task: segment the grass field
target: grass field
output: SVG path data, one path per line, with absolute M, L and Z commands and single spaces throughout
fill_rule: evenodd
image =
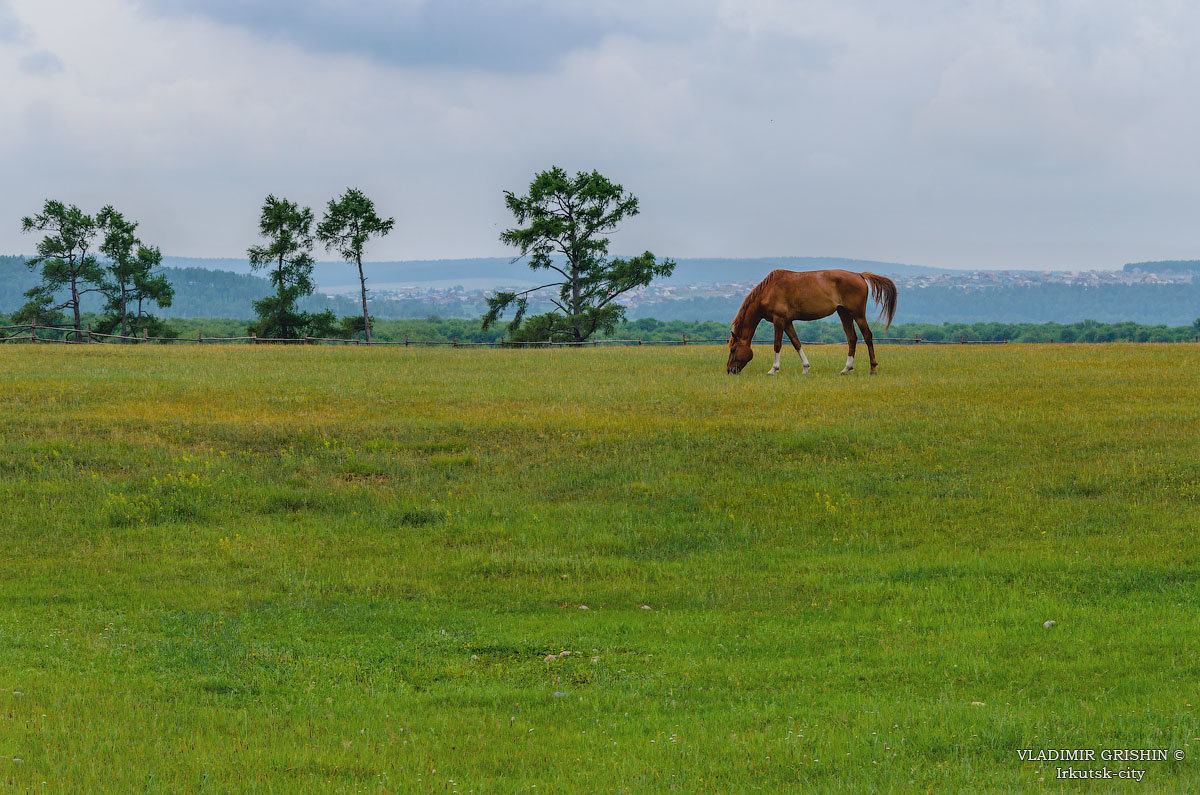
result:
M 1144 770 L 1151 790 L 1200 789 L 1200 346 L 1178 344 L 882 348 L 880 374 L 838 377 L 845 347 L 809 348 L 814 372 L 803 377 L 793 353 L 770 379 L 766 347 L 741 377 L 725 376 L 723 348 L 538 350 L 0 347 L 0 527 L 0 782 L 57 791 L 519 790 L 996 789 L 1057 786 L 1054 763 L 1021 762 L 1018 748 L 1159 748 L 1185 751 L 1183 761 L 1108 764 Z

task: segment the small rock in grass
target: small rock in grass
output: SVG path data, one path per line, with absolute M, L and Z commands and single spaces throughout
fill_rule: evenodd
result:
M 644 604 L 642 606 L 641 604 L 641 609 L 646 610 L 652 610 L 652 607 L 648 605 Z
M 600 658 L 599 656 L 594 656 L 592 657 L 591 658 L 591 662 L 594 663 L 599 662 Z
M 471 660 L 476 661 L 480 659 L 479 655 L 475 654 L 471 654 Z
M 590 608 L 586 605 L 581 604 L 579 607 L 580 610 L 589 610 Z
M 559 657 L 563 657 L 568 656 L 572 653 L 568 650 L 565 650 L 559 653 Z
M 557 661 L 558 658 L 557 655 L 551 654 L 545 657 L 544 660 L 546 662 L 552 662 Z
M 557 698 L 561 698 L 567 696 L 567 693 L 559 691 L 555 691 L 557 692 L 553 693 L 553 697 Z
M 986 706 L 986 702 L 977 701 L 973 701 L 972 703 L 971 701 L 971 706 Z
M 1047 629 L 1051 628 L 1055 626 L 1057 622 L 1053 620 L 1048 620 L 1044 622 L 1043 627 Z

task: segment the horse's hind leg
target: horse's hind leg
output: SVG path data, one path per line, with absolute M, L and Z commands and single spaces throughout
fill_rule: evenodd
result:
M 868 349 L 870 362 L 870 374 L 875 374 L 877 365 L 873 344 L 873 335 L 865 316 L 859 316 L 854 319 L 861 331 Z
M 774 353 L 775 355 L 773 367 L 767 373 L 772 375 L 778 373 L 780 369 L 780 355 L 782 344 L 783 328 L 783 324 L 776 322 L 774 324 Z
M 793 345 L 800 357 L 802 364 L 804 374 L 809 373 L 810 363 L 802 348 L 792 321 L 788 321 L 785 326 L 784 329 Z
M 838 307 L 837 311 L 847 337 L 848 349 L 848 358 L 845 366 L 840 372 L 840 374 L 846 374 L 853 370 L 854 359 L 857 341 L 857 334 L 853 317 L 849 311 L 843 307 Z

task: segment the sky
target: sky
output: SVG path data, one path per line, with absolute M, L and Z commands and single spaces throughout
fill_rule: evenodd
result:
M 0 253 L 31 253 L 37 240 L 20 232 L 20 221 L 51 197 L 94 211 L 109 203 L 140 222 L 142 238 L 174 256 L 239 257 L 257 241 L 258 210 L 269 192 L 320 209 L 348 186 L 360 187 L 397 226 L 368 251 L 374 261 L 504 256 L 498 233 L 511 224 L 502 191 L 522 192 L 542 169 L 598 170 L 639 197 L 642 212 L 613 235 L 613 250 L 677 257 L 841 256 L 953 268 L 1113 268 L 1134 260 L 1200 259 L 1200 4 L 1185 1 L 859 0 L 234 0 L 0 0 Z

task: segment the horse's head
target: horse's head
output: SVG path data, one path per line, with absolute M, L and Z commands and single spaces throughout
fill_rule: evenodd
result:
M 753 353 L 749 338 L 745 340 L 740 339 L 735 335 L 731 335 L 729 343 L 730 353 L 727 365 L 727 374 L 738 374 L 753 357 Z

